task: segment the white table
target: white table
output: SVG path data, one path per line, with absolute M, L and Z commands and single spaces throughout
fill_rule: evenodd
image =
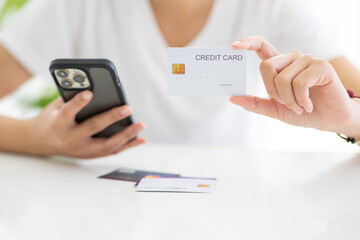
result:
M 85 161 L 59 161 L 8 154 L 0 154 L 0 239 L 52 240 L 133 239 L 193 239 L 300 240 L 339 240 L 360 239 L 360 155 L 349 154 L 305 153 L 284 153 L 249 151 L 240 149 L 220 147 L 149 145 L 128 151 L 119 155 L 97 160 Z M 179 173 L 185 176 L 208 177 L 218 177 L 218 185 L 216 191 L 210 194 L 175 193 L 139 193 L 134 191 L 132 183 L 96 178 L 102 174 L 107 173 L 120 167 Z

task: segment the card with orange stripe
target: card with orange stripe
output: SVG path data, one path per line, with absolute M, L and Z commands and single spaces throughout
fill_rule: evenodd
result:
M 147 177 L 142 179 L 136 186 L 135 184 L 136 191 L 141 192 L 176 192 L 199 193 L 210 193 L 214 191 L 216 187 L 216 179 L 212 178 L 200 178 L 178 177 L 163 177 L 157 178 Z

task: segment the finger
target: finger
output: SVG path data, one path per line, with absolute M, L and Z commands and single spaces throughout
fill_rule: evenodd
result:
M 298 117 L 298 115 L 291 110 L 289 109 L 285 106 L 277 102 L 276 100 L 272 99 L 265 99 L 251 96 L 247 95 L 248 96 L 234 96 L 230 97 L 230 101 L 235 104 L 242 107 L 246 110 L 255 113 L 270 117 L 276 119 L 286 122 L 289 119 Z
M 54 110 L 52 109 L 59 110 L 61 108 L 64 103 L 62 99 L 60 97 L 58 98 L 57 98 L 50 103 L 46 106 L 45 111 L 46 109 L 50 109 Z
M 92 93 L 89 91 L 85 91 L 80 93 L 75 96 L 69 101 L 64 104 L 63 105 L 60 109 L 60 118 L 66 120 L 64 121 L 74 120 L 77 113 L 89 103 L 92 97 Z
M 262 62 L 269 64 L 267 65 L 271 65 L 276 71 L 278 73 L 282 72 L 285 69 L 289 66 L 303 57 L 305 55 L 301 52 L 296 50 L 288 53 L 276 56 Z
M 57 98 L 47 106 L 50 106 L 48 107 L 52 106 L 57 109 L 60 109 L 64 103 L 63 99 L 60 97 Z
M 144 138 L 138 138 L 134 139 L 134 140 L 115 150 L 113 154 L 116 154 L 126 150 L 130 148 L 131 148 L 147 143 L 147 140 Z
M 257 36 L 256 37 L 252 37 L 241 39 L 240 40 L 233 43 L 232 46 L 235 49 L 244 49 L 248 50 L 255 51 L 261 60 L 266 60 L 272 57 L 276 56 L 280 54 L 268 41 L 261 37 Z
M 287 67 L 297 60 L 303 55 L 301 52 L 295 51 L 289 53 L 277 56 L 274 57 L 264 61 L 260 64 L 260 71 L 268 94 L 270 98 L 278 99 L 280 96 L 277 89 L 274 81 L 279 72 L 283 71 L 283 69 Z
M 144 128 L 145 127 L 143 123 L 137 123 L 128 127 L 122 131 L 109 138 L 102 142 L 99 142 L 95 148 L 97 152 L 100 152 L 106 154 L 110 154 L 114 152 L 117 149 L 125 145 L 138 135 Z
M 313 111 L 314 107 L 309 95 L 309 89 L 315 86 L 321 86 L 327 84 L 322 81 L 322 77 L 325 71 L 323 66 L 331 65 L 324 60 L 314 60 L 320 64 L 314 64 L 309 67 L 295 78 L 293 82 L 293 89 L 297 102 L 304 107 L 305 110 L 310 113 Z
M 293 82 L 297 75 L 298 75 L 310 66 L 313 58 L 309 55 L 306 55 L 287 67 L 279 73 L 276 77 L 274 81 L 282 102 L 289 108 L 298 114 L 302 114 L 304 110 L 303 106 L 298 103 L 295 96 L 293 89 Z
M 77 126 L 74 135 L 81 137 L 87 136 L 91 136 L 95 134 L 100 132 L 112 124 L 129 116 L 132 114 L 132 110 L 129 106 L 125 105 L 124 106 L 116 107 L 110 110 L 97 115 L 88 119 Z

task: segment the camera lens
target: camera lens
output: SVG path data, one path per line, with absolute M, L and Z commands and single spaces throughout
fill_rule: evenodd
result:
M 72 82 L 69 81 L 69 80 L 65 80 L 61 82 L 61 86 L 65 88 L 71 88 L 73 86 Z
M 68 77 L 68 73 L 66 71 L 62 70 L 61 70 L 57 72 L 57 76 L 61 78 L 65 78 Z
M 78 75 L 73 78 L 75 82 L 79 83 L 83 83 L 85 80 L 83 76 Z

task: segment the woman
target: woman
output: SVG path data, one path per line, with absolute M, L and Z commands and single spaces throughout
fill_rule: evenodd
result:
M 60 99 L 51 104 L 37 117 L 27 120 L 18 120 L 0 117 L 0 149 L 28 154 L 45 155 L 63 155 L 81 158 L 92 158 L 117 153 L 146 142 L 145 138 L 140 137 L 131 142 L 127 142 L 141 132 L 143 136 L 153 142 L 209 144 L 229 144 L 250 147 L 251 116 L 235 109 L 223 98 L 196 98 L 168 97 L 164 89 L 166 47 L 217 47 L 228 46 L 235 40 L 245 36 L 262 35 L 272 42 L 285 53 L 295 48 L 328 60 L 339 74 L 341 80 L 347 88 L 360 89 L 360 74 L 345 58 L 341 57 L 332 39 L 316 19 L 302 14 L 307 11 L 291 1 L 281 0 L 272 1 L 262 0 L 196 0 L 142 0 L 136 1 L 120 0 L 32 0 L 12 23 L 2 33 L 0 39 L 0 98 L 10 93 L 33 75 L 40 74 L 49 79 L 47 67 L 54 58 L 107 58 L 115 62 L 131 107 L 127 106 L 113 109 L 80 124 L 75 123 L 75 114 L 91 100 L 91 92 L 84 92 L 65 104 Z M 336 131 L 356 137 L 357 133 L 339 126 L 336 121 L 324 125 L 325 120 L 339 113 L 324 106 L 329 93 L 320 89 L 330 89 L 333 101 L 338 105 L 346 108 L 341 110 L 349 119 L 351 103 L 334 73 L 331 86 L 309 85 L 311 103 L 303 97 L 292 96 L 289 83 L 291 78 L 281 72 L 280 84 L 283 88 L 277 87 L 275 75 L 286 67 L 291 70 L 302 58 L 311 59 L 297 52 L 279 56 L 277 51 L 263 40 L 255 38 L 236 43 L 234 47 L 256 50 L 263 61 L 262 72 L 265 85 L 271 97 L 279 102 L 248 97 L 232 98 L 233 102 L 253 111 L 277 117 L 276 113 L 285 113 L 278 117 L 290 123 Z M 128 116 L 133 112 L 134 118 L 145 122 L 148 128 L 142 132 L 144 124 L 139 122 L 109 139 L 94 139 L 90 136 L 118 120 Z M 258 86 L 255 80 L 257 73 L 251 72 L 250 90 L 254 92 Z M 250 56 L 248 64 L 250 71 L 256 68 L 257 61 Z M 284 111 L 260 111 L 266 104 Z M 302 115 L 290 115 L 289 108 Z M 287 67 L 288 58 L 295 63 Z M 322 64 L 322 68 L 330 69 L 330 65 Z M 321 70 L 313 73 L 321 75 Z M 303 113 L 303 108 L 310 112 Z

